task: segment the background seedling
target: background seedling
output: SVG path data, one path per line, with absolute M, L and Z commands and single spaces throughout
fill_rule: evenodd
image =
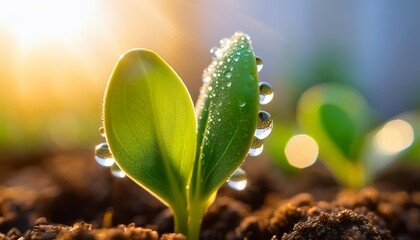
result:
M 203 86 L 194 111 L 191 98 L 185 86 L 177 74 L 162 58 L 152 51 L 143 49 L 134 49 L 124 54 L 118 62 L 110 78 L 104 98 L 104 132 L 107 142 L 96 148 L 97 160 L 107 159 L 111 154 L 116 163 L 115 168 L 119 167 L 131 178 L 171 208 L 174 214 L 176 231 L 184 234 L 190 239 L 198 239 L 202 217 L 214 199 L 217 189 L 231 177 L 231 185 L 238 189 L 243 189 L 246 184 L 246 177 L 243 170 L 239 168 L 247 154 L 256 155 L 262 151 L 262 141 L 271 131 L 273 125 L 270 114 L 259 110 L 260 101 L 264 104 L 270 102 L 272 95 L 271 85 L 264 83 L 259 84 L 257 72 L 262 68 L 262 61 L 254 55 L 249 36 L 238 31 L 230 38 L 221 40 L 221 46 L 210 49 L 213 60 L 203 74 Z M 109 146 L 108 153 L 102 149 Z
M 400 116 L 386 122 L 375 129 L 373 110 L 369 106 L 362 95 L 348 85 L 333 83 L 327 83 L 315 86 L 306 91 L 299 100 L 297 111 L 298 123 L 302 130 L 314 138 L 319 146 L 319 156 L 338 181 L 343 185 L 352 188 L 358 188 L 372 181 L 375 175 L 397 159 L 403 151 L 413 143 L 415 134 L 411 122 L 415 122 L 416 115 L 413 113 Z

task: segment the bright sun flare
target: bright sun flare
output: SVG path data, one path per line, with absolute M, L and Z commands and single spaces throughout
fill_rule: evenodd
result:
M 58 40 L 63 41 L 70 40 L 82 29 L 84 24 L 91 18 L 93 7 L 92 1 L 86 0 L 87 1 L 77 0 L 73 1 L 49 0 L 16 0 L 12 1 L 0 1 L 0 28 L 4 28 L 12 32 L 22 45 L 26 46 L 37 43 L 43 40 Z

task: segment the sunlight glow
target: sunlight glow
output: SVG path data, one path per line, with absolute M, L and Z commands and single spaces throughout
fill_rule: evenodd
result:
M 301 135 L 296 135 L 291 138 L 286 145 L 285 150 L 285 154 L 289 163 L 293 166 L 299 168 L 304 168 L 314 164 L 318 156 L 318 145 L 313 138 L 309 136 L 304 134 L 299 134 Z
M 407 122 L 400 119 L 396 119 L 388 122 L 377 132 L 375 136 L 374 141 L 376 148 L 386 154 L 396 154 L 403 150 L 407 148 L 413 143 L 414 139 L 414 131 L 411 125 Z
M 12 1 L 0 1 L 0 27 L 4 27 L 13 32 L 23 46 L 35 44 L 42 40 L 53 40 L 57 39 L 62 40 L 70 39 L 76 35 L 82 28 L 86 21 L 90 19 L 94 8 L 92 1 L 78 1 L 46 0 L 29 1 L 21 0 L 16 0 Z

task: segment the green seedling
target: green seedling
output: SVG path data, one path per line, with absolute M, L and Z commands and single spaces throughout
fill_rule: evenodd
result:
M 262 149 L 262 140 L 270 133 L 272 126 L 271 116 L 267 113 L 259 110 L 260 103 L 265 104 L 271 99 L 272 93 L 269 83 L 258 83 L 258 72 L 262 66 L 261 58 L 255 57 L 249 36 L 238 31 L 230 38 L 221 40 L 221 46 L 211 49 L 213 60 L 203 74 L 203 85 L 195 109 L 190 96 L 183 82 L 175 72 L 162 58 L 152 51 L 144 49 L 134 49 L 124 54 L 117 63 L 109 80 L 104 99 L 103 118 L 103 134 L 108 142 L 97 146 L 96 153 L 97 160 L 111 160 L 104 165 L 112 165 L 113 159 L 124 173 L 172 209 L 175 223 L 175 231 L 182 233 L 190 239 L 198 239 L 202 219 L 206 211 L 214 200 L 217 190 L 231 178 L 232 186 L 242 189 L 246 180 L 243 170 L 239 168 L 247 155 L 257 155 Z
M 387 165 L 395 161 L 400 153 L 411 145 L 413 138 L 409 136 L 413 130 L 410 124 L 403 120 L 398 118 L 389 121 L 374 129 L 373 124 L 374 115 L 372 110 L 365 100 L 363 96 L 353 89 L 343 84 L 331 83 L 325 83 L 311 88 L 304 93 L 299 101 L 297 111 L 298 123 L 303 130 L 315 139 L 319 147 L 319 156 L 335 177 L 343 185 L 352 188 L 359 188 L 372 181 L 374 176 Z

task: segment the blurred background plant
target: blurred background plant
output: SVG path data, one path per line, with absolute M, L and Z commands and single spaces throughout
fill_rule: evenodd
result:
M 355 188 L 361 187 L 372 181 L 375 175 L 398 158 L 401 153 L 413 144 L 415 133 L 412 125 L 420 120 L 414 113 L 408 113 L 387 121 L 377 128 L 373 129 L 375 117 L 371 108 L 362 95 L 352 88 L 342 84 L 334 83 L 325 83 L 311 87 L 300 98 L 297 109 L 297 121 L 302 130 L 315 138 L 315 144 L 319 146 L 319 154 L 321 159 L 340 183 L 346 187 Z M 296 149 L 292 154 L 299 151 L 306 151 L 307 147 L 302 142 L 301 149 Z
M 266 154 L 284 173 L 293 174 L 299 168 L 311 165 L 320 156 L 328 163 L 325 147 L 311 131 L 297 122 L 298 102 L 305 91 L 321 83 L 338 83 L 350 87 L 362 100 L 369 110 L 350 108 L 357 100 L 339 103 L 363 114 L 363 131 L 354 135 L 363 137 L 363 142 L 356 142 L 354 148 L 345 149 L 345 138 L 335 137 L 331 142 L 340 144 L 336 148 L 349 154 L 349 158 L 384 159 L 378 164 L 367 164 L 365 169 L 377 173 L 395 158 L 415 163 L 420 161 L 419 133 L 420 45 L 420 3 L 416 1 L 368 1 L 339 2 L 324 0 L 311 3 L 300 1 L 222 1 L 170 2 L 161 0 L 127 1 L 122 2 L 106 0 L 64 1 L 41 0 L 37 1 L 0 1 L 0 156 L 4 161 L 16 155 L 30 155 L 36 152 L 49 152 L 78 149 L 90 149 L 101 141 L 99 134 L 102 96 L 110 71 L 120 54 L 131 48 L 140 47 L 152 49 L 161 55 L 181 75 L 195 100 L 199 92 L 202 70 L 211 61 L 208 52 L 222 38 L 238 30 L 244 31 L 252 37 L 255 50 L 264 61 L 264 70 L 260 76 L 262 81 L 269 81 L 276 92 L 271 105 L 264 107 L 276 118 L 272 136 L 265 144 Z M 378 147 L 368 147 L 376 135 L 395 137 L 386 130 L 390 119 L 403 119 L 413 130 L 413 144 L 397 154 L 375 153 Z M 326 132 L 339 136 L 341 127 L 337 125 L 336 114 L 329 114 Z M 307 159 L 306 163 L 289 161 L 287 154 L 296 149 L 305 149 L 297 159 Z

